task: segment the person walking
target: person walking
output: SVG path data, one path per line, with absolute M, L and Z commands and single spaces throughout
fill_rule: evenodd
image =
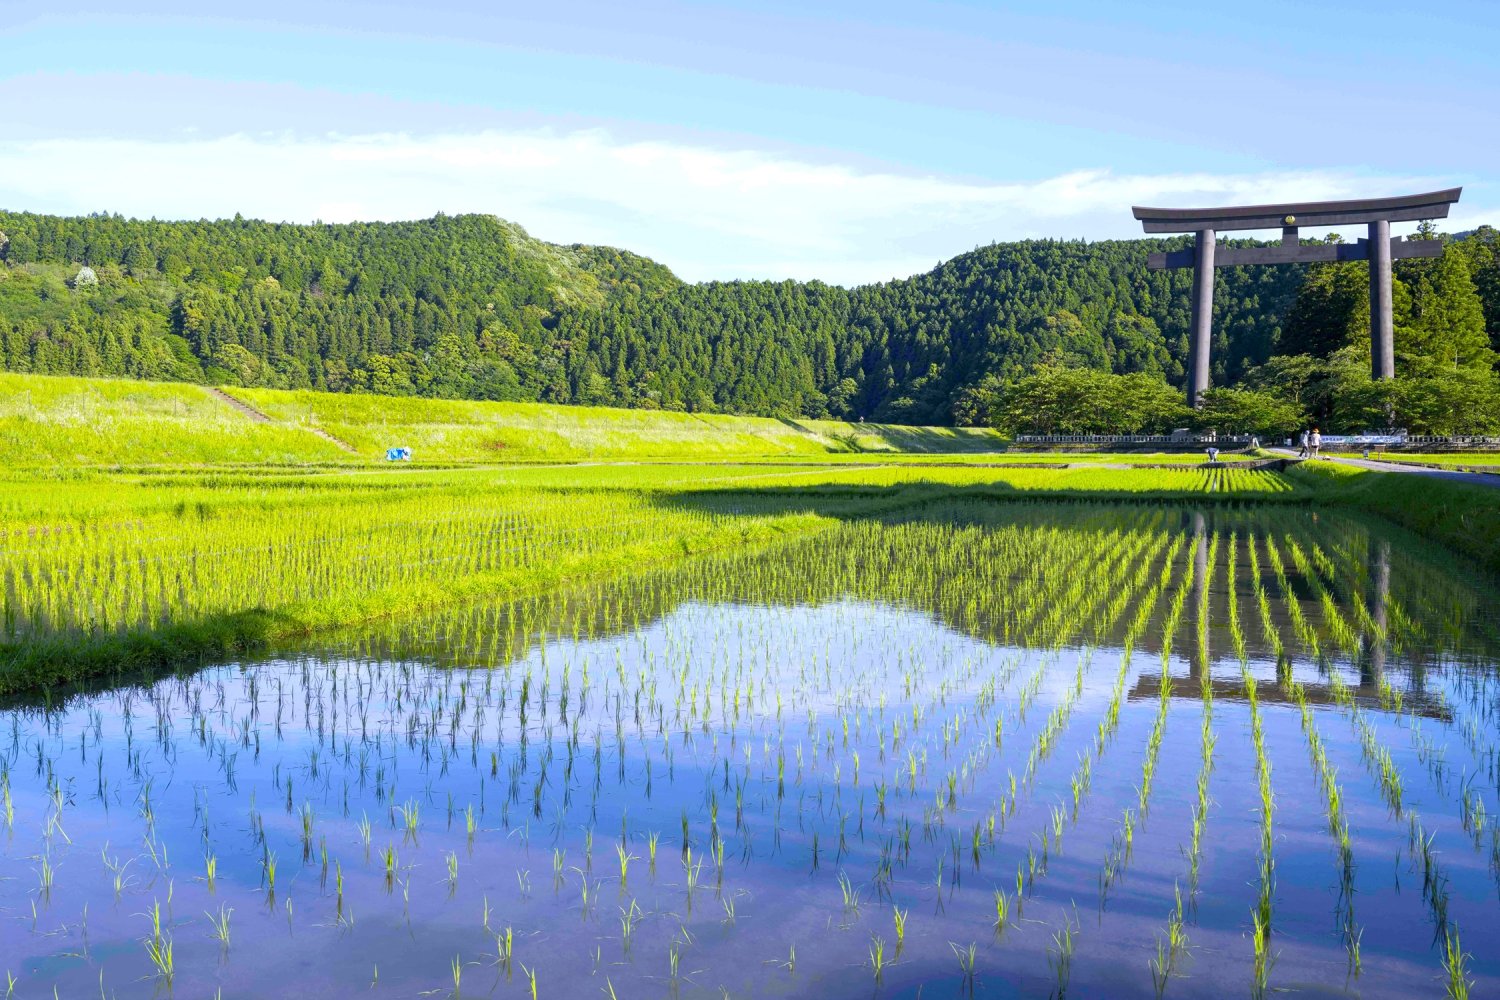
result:
M 1319 451 L 1321 447 L 1322 439 L 1319 429 L 1314 427 L 1308 440 L 1308 447 L 1311 458 L 1316 459 L 1319 457 Z
M 1309 432 L 1305 429 L 1300 433 L 1299 444 L 1299 452 L 1298 457 L 1304 459 L 1309 457 Z

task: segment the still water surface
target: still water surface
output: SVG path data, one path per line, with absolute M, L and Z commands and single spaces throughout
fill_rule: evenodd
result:
M 1422 546 L 1361 521 L 1312 514 L 955 504 L 900 521 L 851 523 L 827 534 L 552 595 L 383 624 L 265 658 L 0 711 L 0 966 L 19 997 L 58 996 L 530 996 L 549 997 L 949 996 L 1236 996 L 1291 989 L 1310 996 L 1442 996 L 1448 937 L 1456 935 L 1476 997 L 1500 994 L 1500 913 L 1494 591 Z

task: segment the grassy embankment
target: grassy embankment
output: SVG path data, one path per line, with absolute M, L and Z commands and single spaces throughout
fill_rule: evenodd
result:
M 310 463 L 364 464 L 382 460 L 388 446 L 408 446 L 419 464 L 492 463 L 686 458 L 705 459 L 812 457 L 842 451 L 980 451 L 1005 444 L 996 433 L 982 429 L 914 428 L 659 411 L 403 398 L 228 387 L 225 391 L 270 419 L 251 419 L 205 387 L 183 384 L 0 374 L 0 444 L 23 465 Z
M 1201 462 L 1201 453 L 1101 455 L 1015 451 L 998 433 L 982 428 L 919 427 L 519 403 L 492 403 L 225 387 L 225 392 L 269 418 L 257 422 L 205 387 L 187 384 L 0 374 L 0 443 L 12 467 L 318 464 L 366 465 L 381 462 L 388 446 L 412 447 L 416 464 L 506 464 L 522 462 L 687 459 L 709 461 L 744 459 L 791 461 L 838 459 L 859 462 L 874 456 L 886 460 L 924 462 L 1071 463 L 1101 461 L 1124 464 Z
M 1388 451 L 1372 453 L 1370 457 L 1374 460 L 1408 465 L 1464 471 L 1500 472 L 1500 451 L 1462 452 L 1420 452 Z M 1332 457 L 1363 458 L 1363 451 L 1324 451 Z
M 1500 575 L 1500 489 L 1479 483 L 1456 482 L 1448 479 L 1394 472 L 1374 472 L 1332 462 L 1301 463 L 1288 471 L 1288 477 L 1310 492 L 1320 504 L 1353 508 L 1380 516 L 1469 558 Z
M 850 448 L 838 435 L 855 425 L 827 422 L 794 423 L 765 418 L 509 403 L 493 403 L 229 388 L 228 392 L 270 419 L 257 422 L 205 387 L 186 384 L 0 374 L 0 443 L 14 466 L 265 464 L 368 464 L 381 461 L 388 446 L 411 446 L 419 464 L 492 463 L 673 458 L 724 459 L 817 456 Z M 989 431 L 959 432 L 949 428 L 880 428 L 863 428 L 858 444 L 869 449 L 974 450 L 1004 441 Z
M 172 463 L 185 464 L 268 464 L 340 462 L 350 457 L 334 444 L 302 429 L 251 420 L 203 387 L 186 384 L 21 375 L 0 373 L 0 446 L 9 468 L 25 467 L 50 468 L 96 465 Z
M 223 391 L 269 418 L 257 422 L 205 387 L 191 384 L 0 374 L 0 442 L 13 467 L 200 465 L 367 465 L 382 462 L 388 446 L 411 446 L 417 465 L 687 459 L 705 461 L 735 460 L 948 463 L 1047 464 L 1194 464 L 1204 461 L 1202 453 L 1123 453 L 1041 452 L 1018 450 L 994 431 L 980 428 L 920 427 L 517 403 L 491 403 L 226 387 Z
M 722 459 L 811 457 L 840 452 L 974 452 L 1002 448 L 1007 441 L 991 430 L 972 428 L 916 427 L 592 407 L 523 403 L 492 403 L 236 388 L 232 394 L 289 427 L 317 427 L 352 445 L 363 457 L 379 457 L 393 444 L 413 447 L 418 462 L 475 463 L 671 458 Z

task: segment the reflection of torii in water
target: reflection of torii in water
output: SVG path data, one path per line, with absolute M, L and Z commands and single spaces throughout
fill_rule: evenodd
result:
M 1390 543 L 1386 538 L 1377 539 L 1369 557 L 1369 578 L 1372 586 L 1366 602 L 1369 614 L 1377 633 L 1366 638 L 1359 660 L 1361 693 L 1378 693 L 1385 671 L 1388 652 L 1388 604 L 1392 569 Z M 1409 692 L 1420 695 L 1425 687 L 1425 666 L 1420 657 L 1412 656 L 1409 660 Z
M 1391 574 L 1391 553 L 1388 539 L 1375 540 L 1370 557 L 1371 590 L 1367 597 L 1368 612 L 1378 632 L 1366 639 L 1358 659 L 1360 678 L 1354 697 L 1362 703 L 1378 705 L 1387 656 L 1388 606 Z M 1208 582 L 1209 534 L 1204 513 L 1193 511 L 1188 518 L 1194 546 L 1194 575 L 1190 596 L 1198 610 L 1199 638 L 1196 653 L 1189 657 L 1189 677 L 1201 689 L 1211 657 L 1208 639 L 1208 609 L 1203 601 L 1203 591 Z M 1404 709 L 1411 714 L 1449 721 L 1452 713 L 1440 699 L 1428 699 L 1422 691 L 1419 667 L 1412 666 L 1412 691 L 1403 698 Z M 1131 700 L 1160 698 L 1161 675 L 1147 672 L 1142 673 L 1128 695 Z M 1244 686 L 1240 680 L 1208 678 L 1207 683 L 1215 696 L 1234 701 L 1245 700 Z M 1306 700 L 1312 704 L 1338 704 L 1332 686 L 1302 683 Z M 1293 700 L 1283 684 L 1265 685 L 1257 689 L 1260 701 L 1290 704 Z M 1290 660 L 1277 664 L 1278 678 L 1289 678 Z M 1198 697 L 1195 691 L 1183 690 L 1182 697 Z
M 1452 710 L 1439 698 L 1431 698 L 1420 691 L 1403 695 L 1402 713 L 1448 722 L 1452 721 Z M 1159 700 L 1161 692 L 1161 673 L 1145 670 L 1127 695 L 1130 701 Z M 1207 683 L 1215 699 L 1233 702 L 1246 701 L 1244 684 L 1237 678 L 1209 678 Z M 1302 683 L 1305 699 L 1309 704 L 1337 706 L 1339 702 L 1330 685 Z M 1257 699 L 1262 703 L 1297 704 L 1284 685 L 1265 683 L 1257 687 Z M 1377 694 L 1360 687 L 1354 689 L 1354 701 L 1365 707 L 1383 709 Z M 1200 688 L 1186 685 L 1174 685 L 1172 697 L 1193 700 L 1200 698 Z
M 1205 599 L 1205 588 L 1208 582 L 1209 566 L 1208 556 L 1209 542 L 1204 513 L 1195 510 L 1190 517 L 1194 541 L 1194 573 L 1191 597 L 1198 612 L 1198 648 L 1195 656 L 1190 658 L 1190 678 L 1200 684 L 1211 658 L 1208 636 L 1208 618 L 1210 610 Z
M 1361 691 L 1378 691 L 1384 673 L 1387 653 L 1388 602 L 1390 579 L 1390 543 L 1384 538 L 1378 540 L 1370 557 L 1370 577 L 1372 585 L 1368 600 L 1368 610 L 1376 631 L 1373 635 L 1366 637 L 1359 662 Z

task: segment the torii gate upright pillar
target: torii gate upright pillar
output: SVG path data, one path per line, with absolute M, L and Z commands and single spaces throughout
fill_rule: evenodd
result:
M 1370 265 L 1371 369 L 1374 379 L 1394 378 L 1394 342 L 1391 268 L 1393 259 L 1437 257 L 1442 254 L 1443 244 L 1435 239 L 1410 242 L 1390 238 L 1390 222 L 1444 219 L 1461 194 L 1461 187 L 1425 194 L 1379 199 L 1196 209 L 1133 208 L 1146 233 L 1195 233 L 1195 243 L 1191 250 L 1150 253 L 1147 264 L 1152 269 L 1193 267 L 1187 401 L 1197 408 L 1210 383 L 1214 268 L 1230 266 L 1368 260 Z M 1368 224 L 1368 237 L 1353 244 L 1301 244 L 1298 235 L 1299 227 L 1324 227 Z M 1279 229 L 1283 231 L 1280 245 L 1216 248 L 1215 241 L 1220 231 Z
M 1372 377 L 1376 379 L 1394 379 L 1394 336 L 1391 245 L 1388 220 L 1382 219 L 1368 223 L 1370 310 Z
M 1189 404 L 1195 407 L 1200 405 L 1202 393 L 1209 387 L 1215 266 L 1216 230 L 1203 228 L 1196 233 L 1194 249 L 1194 272 L 1191 305 L 1191 332 L 1190 337 L 1187 393 Z

